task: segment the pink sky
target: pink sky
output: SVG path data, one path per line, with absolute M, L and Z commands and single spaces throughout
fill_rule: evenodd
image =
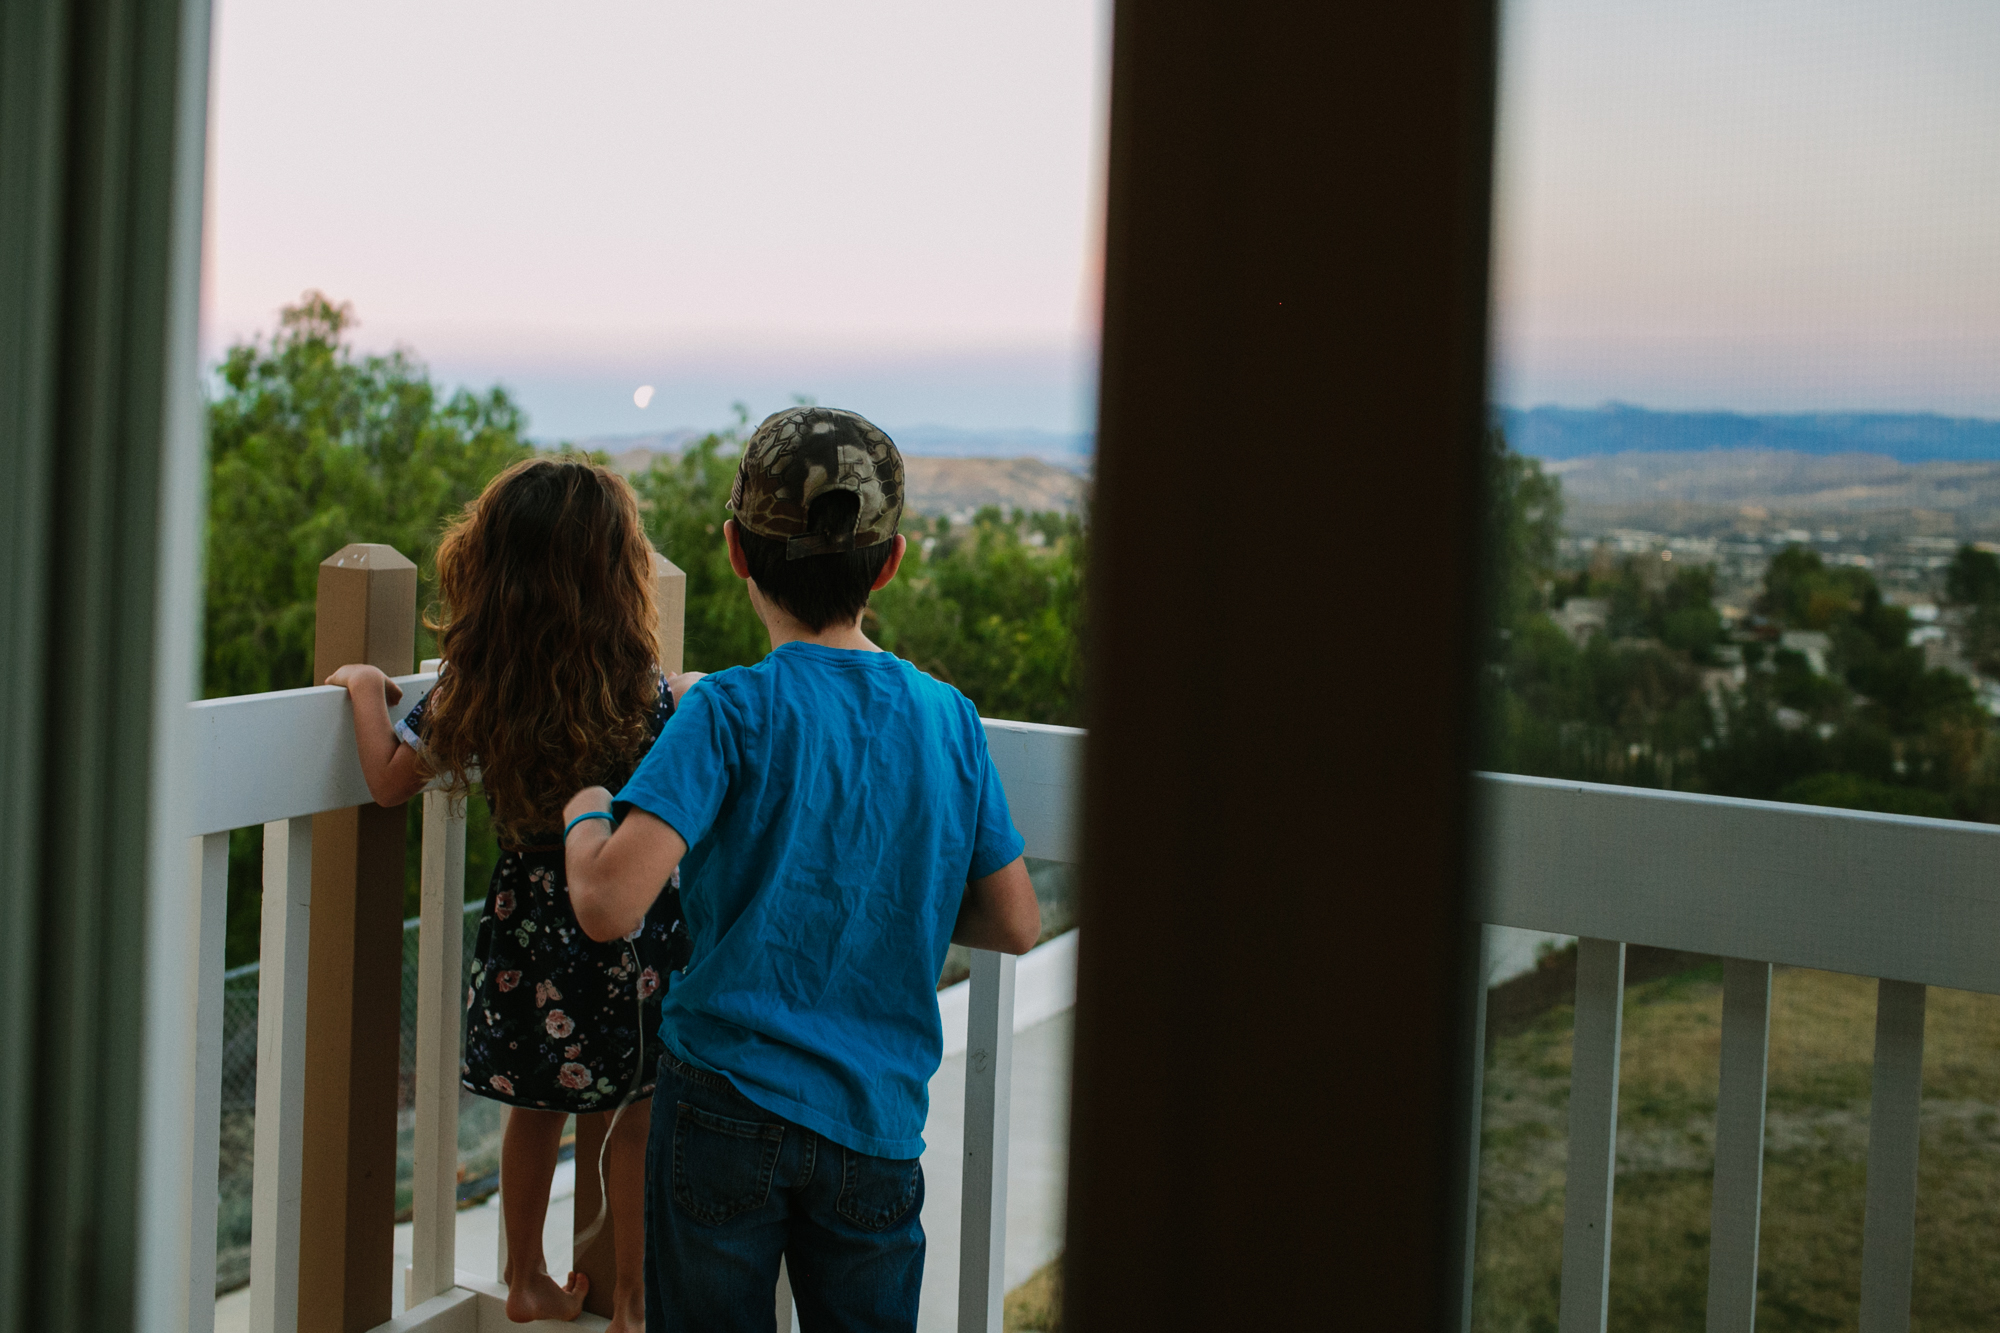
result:
M 355 304 L 363 347 L 413 346 L 448 380 L 515 387 L 543 435 L 602 435 L 721 423 L 737 398 L 760 414 L 803 392 L 898 423 L 1087 430 L 1091 424 L 1108 0 L 887 0 L 536 4 L 507 0 L 299 7 L 270 0 L 218 0 L 207 306 L 209 348 L 272 327 L 278 307 L 312 286 Z M 1505 6 L 1496 257 L 1495 393 L 1502 401 L 1784 410 L 1921 410 L 2000 415 L 2000 77 L 2000 5 L 1983 0 L 1511 0 Z
M 1095 320 L 1104 20 L 1096 0 L 1021 0 L 973 6 L 922 0 L 741 0 L 725 5 L 600 0 L 584 7 L 497 0 L 297 6 L 265 0 L 218 2 L 206 326 L 210 348 L 272 326 L 277 308 L 312 286 L 356 306 L 363 346 L 413 345 L 445 373 L 573 386 L 556 415 L 640 431 L 721 418 L 732 398 L 782 383 L 792 390 L 893 382 L 898 365 L 922 381 L 886 399 L 948 413 L 956 374 L 979 424 L 1084 425 Z M 629 401 L 641 381 L 661 386 L 649 411 Z

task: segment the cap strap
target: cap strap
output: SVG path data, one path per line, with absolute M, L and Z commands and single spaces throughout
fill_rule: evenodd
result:
M 790 560 L 827 554 L 850 552 L 855 549 L 854 535 L 852 531 L 840 535 L 813 533 L 791 537 L 787 541 L 785 559 Z

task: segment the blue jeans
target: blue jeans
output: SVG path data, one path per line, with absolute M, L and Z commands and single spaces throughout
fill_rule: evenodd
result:
M 803 1333 L 909 1333 L 915 1329 L 926 1245 L 920 1219 L 924 1185 L 919 1161 L 875 1157 L 849 1149 L 750 1103 L 722 1077 L 692 1067 L 669 1054 L 661 1060 L 653 1099 L 646 1165 L 646 1297 L 648 1333 L 774 1333 L 774 1292 L 781 1255 L 785 1259 Z

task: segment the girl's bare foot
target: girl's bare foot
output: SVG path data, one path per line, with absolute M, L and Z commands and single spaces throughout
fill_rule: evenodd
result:
M 510 1281 L 506 1309 L 507 1317 L 514 1322 L 523 1323 L 541 1319 L 573 1321 L 581 1311 L 590 1282 L 586 1275 L 572 1272 L 567 1283 L 559 1287 L 546 1271 L 527 1275 L 520 1281 Z
M 646 1323 L 644 1311 L 643 1301 L 635 1301 L 630 1303 L 620 1302 L 618 1310 L 610 1320 L 607 1329 L 607 1333 L 644 1333 Z

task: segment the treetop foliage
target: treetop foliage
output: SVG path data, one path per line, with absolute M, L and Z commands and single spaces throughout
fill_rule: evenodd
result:
M 1489 453 L 1490 636 L 1481 679 L 1481 766 L 1511 772 L 1871 809 L 2000 821 L 2000 753 L 1992 723 L 1963 674 L 1927 664 L 1906 610 L 1887 603 L 1867 569 L 1829 566 L 1810 549 L 1794 545 L 1773 556 L 1752 613 L 1730 632 L 1714 607 L 1714 571 L 1649 555 L 1598 555 L 1585 570 L 1561 571 L 1549 514 L 1560 515 L 1560 485 L 1532 460 L 1513 455 L 1496 434 Z M 1968 639 L 2000 665 L 2000 560 L 1969 547 L 1960 551 L 1947 579 L 1950 598 L 1967 605 Z M 1575 639 L 1551 617 L 1575 597 L 1603 600 L 1604 631 Z M 1789 631 L 1824 634 L 1823 671 Z
M 444 525 L 502 469 L 532 451 L 525 416 L 504 390 L 443 392 L 412 352 L 360 355 L 348 340 L 356 321 L 351 308 L 312 291 L 282 313 L 276 334 L 232 346 L 218 369 L 209 406 L 210 462 L 202 688 L 206 698 L 312 685 L 315 604 L 320 561 L 350 542 L 388 543 L 419 565 L 418 658 L 436 655 L 420 615 L 435 602 L 435 553 Z M 986 509 L 962 526 L 910 516 L 903 526 L 912 548 L 896 581 L 875 596 L 866 627 L 879 643 L 959 688 L 987 715 L 1066 724 L 1080 722 L 1079 657 L 1086 533 L 1083 521 L 1058 514 L 1008 514 Z M 769 641 L 728 561 L 721 529 L 748 415 L 740 408 L 735 426 L 706 436 L 633 478 L 650 539 L 688 575 L 685 666 L 707 671 L 761 660 Z M 258 831 L 245 829 L 231 839 L 230 965 L 256 957 Z M 472 803 L 467 880 L 477 893 L 496 856 L 482 801 Z M 417 856 L 410 856 L 412 912 Z
M 422 606 L 434 595 L 434 556 L 443 521 L 470 501 L 493 475 L 530 451 L 523 414 L 502 389 L 441 395 L 421 363 L 404 351 L 358 357 L 343 336 L 355 324 L 351 309 L 313 291 L 282 313 L 276 337 L 236 345 L 227 352 L 209 410 L 210 460 L 203 685 L 206 698 L 311 684 L 317 568 L 323 559 L 351 541 L 387 543 L 418 563 Z M 429 636 L 419 627 L 419 657 L 428 655 Z

